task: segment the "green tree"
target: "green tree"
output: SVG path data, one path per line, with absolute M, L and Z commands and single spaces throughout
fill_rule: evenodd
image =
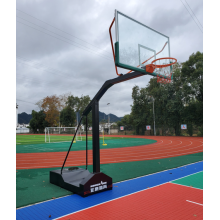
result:
M 152 104 L 149 104 L 150 97 L 149 96 L 147 92 L 146 88 L 144 88 L 140 89 L 138 86 L 134 86 L 132 90 L 132 96 L 133 102 L 131 114 L 132 124 L 134 125 L 136 132 L 136 134 L 144 134 L 144 133 L 146 129 L 146 124 L 151 124 L 153 119 L 152 116 Z
M 167 122 L 169 127 L 173 127 L 177 136 L 181 135 L 181 123 L 185 122 L 184 121 L 183 119 L 184 113 L 184 100 L 183 83 L 181 70 L 181 66 L 178 62 L 175 66 L 173 74 L 173 78 L 172 82 L 166 85 L 167 90 L 168 92 L 166 108 L 167 110 Z
M 149 83 L 146 88 L 148 96 L 150 96 L 152 101 L 151 100 L 151 104 L 154 99 L 154 110 L 155 116 L 156 128 L 158 127 L 162 128 L 162 135 L 165 135 L 165 129 L 167 126 L 168 114 L 166 104 L 167 106 L 168 90 L 167 85 L 157 83 L 157 78 L 153 78 L 151 79 L 150 79 Z M 153 117 L 153 113 L 152 111 L 152 115 Z M 153 108 L 152 106 L 151 110 Z M 152 121 L 151 124 L 153 123 Z
M 124 126 L 124 129 L 127 130 L 132 130 L 133 126 L 133 120 L 132 115 L 128 114 L 124 116 L 121 120 L 122 121 L 119 121 L 118 120 L 117 125 L 122 126 Z
M 60 113 L 60 121 L 61 125 L 68 127 L 73 127 L 75 123 L 76 119 L 76 115 L 73 109 L 69 106 L 67 106 L 67 107 L 63 109 Z
M 73 112 L 76 112 L 79 104 L 80 100 L 77 96 L 73 97 L 75 96 L 71 95 L 69 96 L 68 96 L 66 104 L 68 105 L 66 106 L 68 106 L 73 110 L 75 111 Z
M 77 107 L 77 113 L 78 111 L 81 117 L 83 112 L 91 101 L 90 97 L 89 96 L 89 95 L 84 96 L 82 95 L 79 99 L 79 101 Z M 87 116 L 88 127 L 91 127 L 92 125 L 92 112 L 90 112 Z M 82 122 L 83 125 L 87 124 L 86 123 L 86 119 L 87 118 L 83 117 Z
M 117 121 L 116 123 L 118 127 L 123 126 L 124 125 L 122 121 Z
M 83 94 L 80 98 L 72 95 L 68 97 L 67 100 L 66 104 L 73 110 L 75 114 L 78 113 L 81 117 L 83 112 L 87 106 L 91 101 L 90 97 L 87 95 L 88 96 L 83 96 Z M 87 117 L 88 125 L 89 128 L 92 124 L 92 113 L 90 112 Z M 82 124 L 85 125 L 86 123 L 86 118 L 84 117 L 82 121 Z
M 45 128 L 49 126 L 49 123 L 44 119 L 46 119 L 46 115 L 43 110 L 42 110 L 38 112 L 37 112 L 33 110 L 32 111 L 32 120 L 31 118 L 29 125 L 30 123 L 30 127 L 34 132 L 35 133 L 43 133 Z M 39 129 L 39 132 L 36 130 Z
M 193 124 L 200 127 L 202 132 L 203 120 L 203 53 L 198 52 L 196 53 L 191 55 L 187 61 L 183 63 L 182 68 L 182 81 L 184 81 L 183 88 L 184 95 L 185 99 L 184 100 L 186 108 L 185 107 L 185 112 L 184 119 L 188 125 L 187 128 L 188 128 L 188 132 L 191 136 L 192 134 L 192 128 Z
M 46 115 L 46 120 L 49 124 L 51 126 L 57 126 L 59 123 L 59 113 L 61 109 L 61 101 L 59 97 L 55 95 L 51 95 L 53 96 L 48 96 L 43 99 L 41 107 Z

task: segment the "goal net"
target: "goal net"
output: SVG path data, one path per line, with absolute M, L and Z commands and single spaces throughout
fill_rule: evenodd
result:
M 47 143 L 64 142 L 71 142 L 76 131 L 76 127 L 46 127 L 45 130 L 45 142 Z M 78 130 L 74 141 L 82 141 L 82 131 L 80 127 Z

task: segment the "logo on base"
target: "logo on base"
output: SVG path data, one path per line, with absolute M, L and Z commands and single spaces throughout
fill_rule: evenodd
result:
M 90 189 L 91 193 L 94 192 L 96 192 L 107 188 L 107 182 L 102 182 L 101 180 L 101 183 L 98 183 L 90 186 Z

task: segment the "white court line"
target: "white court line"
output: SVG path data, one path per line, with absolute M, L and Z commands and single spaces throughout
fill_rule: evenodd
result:
M 198 172 L 197 172 L 193 174 L 190 175 L 192 175 L 197 174 L 201 172 L 202 172 L 204 171 L 200 171 Z M 185 178 L 186 177 L 182 177 L 177 179 L 175 180 L 177 180 Z
M 155 154 L 149 153 L 152 152 L 154 153 L 158 151 L 150 151 L 142 152 L 141 156 L 150 156 L 154 155 L 159 156 L 161 154 L 163 155 L 166 154 L 166 156 L 181 155 L 186 153 L 176 154 L 169 154 L 171 153 L 178 152 L 178 153 L 182 151 L 194 149 L 199 147 L 202 145 L 191 148 L 187 148 L 182 150 L 183 149 L 176 151 L 168 151 L 164 153 L 157 153 Z M 129 150 L 128 152 L 126 149 L 126 153 L 123 153 L 122 155 L 122 151 L 116 152 L 112 152 L 112 153 L 114 156 L 115 159 L 120 158 L 126 155 L 126 156 L 137 157 L 139 158 L 141 153 L 140 150 L 136 151 Z M 109 156 L 109 152 L 108 151 L 104 151 L 107 149 L 102 149 L 100 153 L 101 153 L 102 158 L 107 159 L 112 159 L 112 157 L 107 157 Z M 34 158 L 38 158 L 35 156 L 29 156 L 28 159 Z M 187 154 L 193 153 L 198 151 L 190 151 L 192 152 L 187 152 Z M 39 159 L 42 159 L 41 155 L 40 157 L 39 155 Z M 114 155 L 115 153 L 119 155 L 117 156 Z M 20 158 L 18 157 L 17 159 L 19 160 Z M 86 151 L 84 150 L 79 150 L 82 151 Z M 40 152 L 35 152 L 38 153 L 42 153 Z M 36 148 L 31 148 L 34 149 Z M 76 152 L 78 151 L 73 151 Z M 53 160 L 55 157 L 52 159 Z M 55 151 L 54 153 L 56 153 Z M 60 158 L 59 156 L 58 158 Z M 131 152 L 133 153 L 130 153 Z M 154 158 L 155 160 L 155 157 Z
M 139 157 L 139 153 L 140 152 L 134 152 L 133 148 L 132 150 L 126 150 L 126 155 L 130 155 L 134 156 L 134 154 L 137 154 L 138 156 L 135 157 Z M 177 149 L 184 149 L 180 151 L 182 151 L 192 149 L 194 149 L 200 146 L 203 146 L 201 145 L 191 148 L 187 148 L 186 150 L 186 146 L 192 145 L 192 142 L 190 141 L 191 143 L 189 145 L 185 145 Z M 153 150 L 146 152 L 148 155 L 149 157 L 149 152 L 157 152 L 157 154 L 150 154 L 153 155 L 158 155 L 158 150 L 154 150 L 152 151 Z M 182 143 L 182 141 L 180 141 L 180 143 L 176 145 L 171 146 L 170 148 L 173 148 L 174 146 L 181 145 Z M 150 145 L 142 145 L 139 147 L 144 147 L 142 146 L 146 147 Z M 121 152 L 121 149 L 119 148 L 115 148 L 119 150 L 115 150 Z M 46 151 L 44 149 L 46 148 L 41 149 L 39 148 L 38 150 Z M 110 150 L 108 149 L 101 149 L 101 151 L 105 150 L 103 151 Z M 179 151 L 172 151 L 172 153 L 175 152 L 181 152 Z M 163 151 L 166 149 L 162 149 L 159 151 Z M 48 149 L 48 151 L 51 151 L 51 149 Z M 107 155 L 109 153 L 105 152 Z M 128 148 L 132 148 L 134 147 L 130 147 Z M 167 152 L 165 153 L 169 153 L 171 152 Z M 170 140 L 172 144 L 172 142 L 170 139 L 169 142 Z M 102 152 L 102 154 L 104 153 L 104 152 Z M 131 152 L 131 154 L 128 153 Z M 167 145 L 169 144 L 164 144 Z M 37 148 L 32 148 L 35 149 Z M 61 149 L 63 149 L 62 147 Z M 53 148 L 52 150 L 54 150 Z M 56 150 L 58 150 L 57 148 Z M 147 148 L 146 150 L 148 150 Z M 166 150 L 168 150 L 167 148 Z M 31 158 L 30 156 L 29 158 Z
M 134 178 L 130 178 L 132 179 L 125 180 L 118 182 L 114 183 L 116 184 L 117 183 L 124 182 L 130 180 L 139 178 L 152 175 L 155 174 L 167 171 L 183 167 L 187 168 L 186 167 L 186 166 L 202 162 L 204 160 L 200 161 L 184 165 L 180 166 L 181 167 L 172 168 L 161 171 L 156 172 L 154 173 L 141 176 Z M 188 176 L 193 175 L 193 174 L 189 174 L 189 175 L 182 177 L 181 178 L 187 177 Z M 204 171 L 201 171 L 197 172 L 197 173 L 201 172 L 202 172 Z M 175 180 L 171 180 L 173 181 L 177 180 L 176 178 Z M 173 183 L 171 182 L 170 182 L 168 183 Z M 194 175 L 195 174 L 196 174 L 195 172 Z M 178 179 L 180 179 L 179 177 Z
M 174 184 L 185 187 L 192 188 L 200 190 L 204 191 L 203 190 L 203 189 L 198 188 L 191 186 L 184 185 L 176 183 L 170 182 L 168 183 Z M 192 175 L 193 175 L 193 174 L 189 174 Z M 195 174 L 197 173 L 193 173 Z M 174 179 L 173 181 L 175 181 Z M 202 172 L 202 171 L 201 170 L 201 172 Z M 199 173 L 199 172 L 198 171 L 198 173 Z
M 203 204 L 198 203 L 188 200 L 185 201 L 192 203 L 203 206 Z
M 160 159 L 167 158 L 167 156 L 172 157 L 185 155 L 193 153 L 197 153 L 201 152 L 199 149 L 199 151 L 195 151 L 187 152 L 187 154 L 183 153 L 179 154 L 167 154 L 166 156 L 148 157 L 141 157 L 140 159 L 140 156 L 132 156 L 133 158 L 135 157 L 139 157 L 136 159 L 129 159 L 129 161 L 120 159 L 124 157 L 120 156 L 122 157 L 114 157 L 114 159 L 118 159 L 116 160 L 112 160 L 113 158 L 111 157 L 106 157 L 102 159 L 103 161 L 106 160 L 110 160 L 112 161 L 106 161 L 109 163 L 113 162 L 114 163 L 124 162 L 139 161 L 145 160 Z M 34 157 L 28 157 L 28 160 L 26 158 L 25 160 L 17 157 L 16 161 L 19 162 L 22 162 L 22 163 L 23 164 L 33 164 L 33 162 L 29 162 L 27 161 L 32 159 L 32 158 L 38 160 L 36 159 L 47 160 L 43 162 L 45 163 L 53 163 L 55 161 L 63 159 L 59 157 L 57 158 L 50 158 Z M 85 160 L 82 158 L 81 158 L 78 160 L 74 159 L 74 162 L 78 161 L 80 162 Z M 69 157 L 72 159 L 74 158 Z M 146 155 L 141 155 L 144 156 Z M 90 154 L 89 156 L 91 156 Z M 23 162 L 22 161 L 25 161 Z
M 108 163 L 112 163 L 127 162 L 136 161 L 140 161 L 139 157 L 138 159 L 133 159 L 128 161 L 126 160 L 120 160 L 120 159 L 116 161 L 115 160 L 107 161 Z M 141 162 L 143 160 L 160 159 L 167 158 L 166 156 L 162 157 L 154 157 L 150 158 L 144 157 L 146 158 L 141 158 Z M 31 162 L 25 162 L 28 160 L 24 160 L 18 159 L 16 160 L 17 162 L 26 161 L 21 163 L 24 164 L 33 164 L 33 162 L 29 163 Z M 53 160 L 52 161 L 48 161 L 49 159 L 48 159 L 43 158 L 44 160 L 48 160 L 43 163 L 54 163 L 54 160 L 56 159 L 51 159 L 49 160 Z M 81 162 L 85 160 L 82 159 L 78 159 L 80 160 L 74 160 L 74 162 Z M 194 151 L 194 153 L 199 152 L 201 151 Z M 176 156 L 177 154 L 175 155 L 167 155 L 170 156 Z M 179 156 L 184 154 L 178 154 Z M 41 158 L 36 158 L 39 159 Z M 60 157 L 59 159 L 61 160 Z M 111 159 L 113 158 L 108 158 Z M 101 163 L 103 164 L 102 161 Z M 190 153 L 192 153 L 191 151 Z

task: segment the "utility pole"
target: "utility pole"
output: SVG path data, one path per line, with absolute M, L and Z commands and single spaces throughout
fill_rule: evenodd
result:
M 18 122 L 18 104 L 16 102 L 16 128 L 17 130 Z
M 108 114 L 109 112 L 108 118 L 109 130 L 109 135 L 110 133 L 110 118 L 109 105 L 111 103 L 107 103 L 108 109 Z
M 60 133 L 60 110 L 59 112 L 59 135 Z
M 153 100 L 153 112 L 154 126 L 154 136 L 156 136 L 155 125 L 155 119 L 154 106 L 154 98 L 152 96 Z

